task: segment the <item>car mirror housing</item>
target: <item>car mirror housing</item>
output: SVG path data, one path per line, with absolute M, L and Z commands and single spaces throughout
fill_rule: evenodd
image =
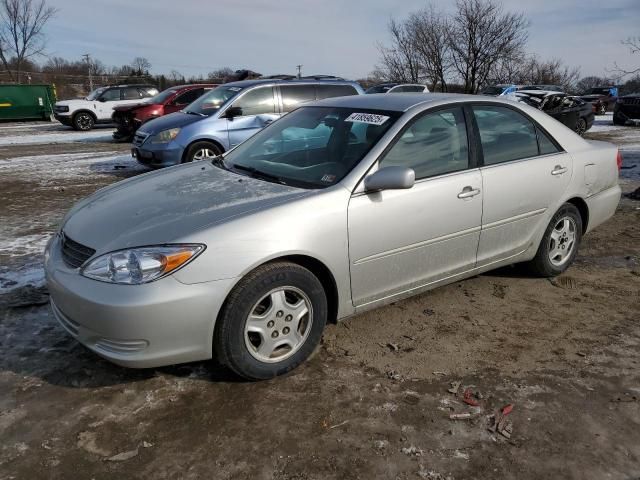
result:
M 388 166 L 380 169 L 365 178 L 364 182 L 365 190 L 368 192 L 385 190 L 404 189 L 412 188 L 415 182 L 415 173 L 413 169 L 407 167 L 393 166 Z
M 242 116 L 242 107 L 238 107 L 230 106 L 224 113 L 222 117 L 225 118 L 231 119 L 238 116 Z

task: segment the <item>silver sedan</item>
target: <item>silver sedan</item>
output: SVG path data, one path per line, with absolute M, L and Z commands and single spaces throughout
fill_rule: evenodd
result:
M 264 379 L 285 373 L 303 362 L 318 345 L 324 325 L 375 307 L 508 264 L 524 262 L 535 276 L 557 276 L 575 260 L 581 237 L 613 215 L 621 195 L 618 184 L 619 152 L 611 144 L 586 141 L 546 114 L 528 106 L 497 99 L 437 94 L 362 95 L 329 99 L 299 108 L 224 155 L 139 176 L 102 190 L 75 205 L 46 249 L 46 273 L 53 312 L 67 332 L 98 354 L 122 366 L 151 367 L 216 357 L 233 371 L 249 379 Z

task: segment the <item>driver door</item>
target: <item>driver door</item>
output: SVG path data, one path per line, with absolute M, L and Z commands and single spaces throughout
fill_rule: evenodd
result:
M 110 119 L 113 113 L 113 108 L 117 105 L 121 104 L 121 88 L 111 88 L 102 93 L 102 94 L 98 100 L 94 102 L 94 106 L 98 119 L 102 120 L 106 120 Z
M 378 162 L 378 169 L 388 166 L 402 166 L 412 168 L 417 176 L 415 184 L 411 189 L 353 193 L 348 208 L 349 251 L 353 303 L 357 307 L 373 304 L 406 292 L 417 290 L 428 285 L 474 268 L 481 229 L 482 205 L 482 178 L 468 147 L 465 118 L 461 107 L 426 112 L 412 121 L 396 138 L 393 145 Z
M 241 109 L 241 115 L 226 119 L 228 136 L 230 148 L 232 148 L 243 142 L 251 136 L 281 116 L 276 108 L 276 104 L 274 88 L 270 87 L 259 87 L 250 90 L 234 101 L 230 108 L 237 107 Z

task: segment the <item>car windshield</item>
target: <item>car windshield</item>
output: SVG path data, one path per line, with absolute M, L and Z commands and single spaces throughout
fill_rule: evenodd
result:
M 208 93 L 202 96 L 184 108 L 185 112 L 207 116 L 211 115 L 217 111 L 227 102 L 243 90 L 243 87 L 231 86 L 226 86 L 222 85 L 212 90 Z
M 94 90 L 85 98 L 90 101 L 98 99 L 102 93 L 107 90 L 107 87 L 102 87 Z
M 393 87 L 393 85 L 378 85 L 367 89 L 365 93 L 369 94 L 380 93 L 385 93 Z
M 240 173 L 247 173 L 255 177 L 303 188 L 325 188 L 338 182 L 350 172 L 379 140 L 400 115 L 395 112 L 329 107 L 301 107 L 287 115 L 241 144 L 224 156 L 225 167 Z
M 157 104 L 161 104 L 163 103 L 169 98 L 177 91 L 180 89 L 176 88 L 170 88 L 163 91 L 152 97 L 147 101 L 150 103 Z

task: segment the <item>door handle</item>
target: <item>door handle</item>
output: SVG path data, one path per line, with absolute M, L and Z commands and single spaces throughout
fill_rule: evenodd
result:
M 551 172 L 552 175 L 560 175 L 566 173 L 568 169 L 567 168 L 557 164 Z
M 475 189 L 470 186 L 467 186 L 463 188 L 463 189 L 457 196 L 458 198 L 463 199 L 470 198 L 475 196 L 481 193 L 480 189 Z

